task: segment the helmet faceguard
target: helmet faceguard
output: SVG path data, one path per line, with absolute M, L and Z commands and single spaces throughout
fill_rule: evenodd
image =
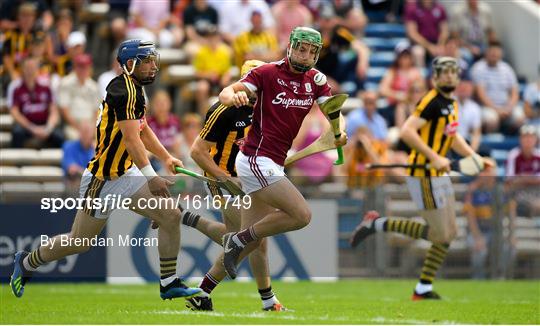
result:
M 128 40 L 121 43 L 118 50 L 117 60 L 126 74 L 134 77 L 141 85 L 146 85 L 151 83 L 154 81 L 158 71 L 159 71 L 160 59 L 159 55 L 156 50 L 154 43 L 152 42 L 137 40 Z M 135 74 L 135 69 L 138 64 L 139 66 L 147 60 L 154 61 L 156 69 L 149 69 L 155 71 L 140 71 Z M 133 60 L 133 64 L 130 70 L 128 70 L 127 64 L 129 60 Z
M 322 46 L 322 38 L 320 33 L 314 29 L 307 27 L 297 27 L 290 33 L 289 45 L 287 49 L 287 58 L 291 66 L 296 70 L 302 72 L 306 72 L 315 66 L 318 60 L 319 56 Z M 308 65 L 303 64 L 293 59 L 292 54 L 292 50 L 298 50 L 302 44 L 309 45 L 308 51 L 311 51 L 311 47 L 315 47 L 315 57 L 313 63 Z
M 455 90 L 459 81 L 460 72 L 461 70 L 456 59 L 452 57 L 444 56 L 440 57 L 436 57 L 432 62 L 432 69 L 434 78 L 438 79 L 443 72 L 447 70 L 451 70 L 457 77 L 451 84 L 444 84 L 440 85 L 440 83 L 435 82 L 435 86 L 444 92 L 449 93 Z

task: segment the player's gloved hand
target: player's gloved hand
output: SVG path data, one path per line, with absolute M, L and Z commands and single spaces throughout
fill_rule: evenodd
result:
M 177 173 L 175 169 L 177 166 L 183 168 L 184 166 L 182 161 L 172 156 L 169 156 L 165 161 L 165 163 L 170 173 L 171 171 L 172 175 L 176 175 Z
M 175 183 L 171 181 L 161 177 L 157 176 L 155 177 L 154 177 L 148 181 L 148 185 L 151 193 L 156 196 L 163 197 L 170 197 L 171 195 L 168 187 Z
M 342 131 L 341 134 L 341 136 L 339 138 L 335 139 L 334 144 L 335 142 L 336 147 L 344 146 L 347 143 L 348 139 L 347 135 L 346 133 Z
M 239 91 L 234 94 L 232 100 L 234 106 L 238 107 L 242 106 L 250 104 L 249 103 L 249 98 L 246 92 L 244 91 Z
M 451 161 L 448 158 L 438 155 L 435 160 L 431 161 L 430 163 L 430 167 L 435 169 L 438 171 L 449 172 L 450 170 Z

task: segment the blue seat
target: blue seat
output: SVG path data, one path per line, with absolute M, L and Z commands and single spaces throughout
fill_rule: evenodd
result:
M 371 83 L 376 83 L 378 84 L 383 77 L 387 69 L 382 67 L 370 67 L 368 70 L 367 75 L 366 82 Z
M 371 67 L 389 67 L 393 62 L 395 58 L 395 56 L 394 52 L 388 52 L 374 52 L 370 57 L 370 58 L 369 62 Z
M 395 38 L 370 37 L 367 37 L 363 40 L 369 48 L 373 51 L 394 51 L 395 47 L 399 42 L 405 41 L 408 39 L 399 37 Z
M 404 25 L 398 24 L 377 23 L 373 24 L 368 24 L 365 29 L 365 35 L 369 37 L 384 37 L 388 38 L 395 37 L 405 37 L 406 33 Z
M 519 146 L 519 137 L 515 136 L 505 136 L 501 134 L 489 134 L 483 136 L 482 141 L 482 145 L 492 150 L 505 150 L 507 151 Z

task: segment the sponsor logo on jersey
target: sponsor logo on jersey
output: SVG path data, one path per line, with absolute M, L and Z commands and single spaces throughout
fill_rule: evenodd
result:
M 294 107 L 303 109 L 308 110 L 312 107 L 313 103 L 313 98 L 300 99 L 294 98 L 288 98 L 284 96 L 286 96 L 286 92 L 279 92 L 272 101 L 272 104 L 278 105 L 282 105 L 283 107 L 287 109 L 290 107 Z
M 236 121 L 235 126 L 238 127 L 246 127 L 246 123 L 243 121 Z
M 451 123 L 447 125 L 446 125 L 444 133 L 448 136 L 454 136 L 456 135 L 459 123 L 460 122 L 455 121 Z

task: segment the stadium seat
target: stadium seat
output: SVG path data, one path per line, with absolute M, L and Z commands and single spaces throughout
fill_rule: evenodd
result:
M 7 148 L 9 149 L 0 149 L 0 156 L 2 161 L 2 165 L 21 165 L 28 164 L 34 160 L 38 155 L 38 151 L 33 149 L 13 149 Z
M 392 24 L 380 23 L 378 24 L 368 24 L 365 29 L 365 35 L 368 37 L 384 37 L 388 38 L 395 37 L 405 37 L 406 33 L 404 25 L 400 24 Z
M 63 152 L 62 149 L 41 149 L 38 153 L 37 159 L 33 161 L 34 164 L 47 165 L 60 165 L 63 156 Z
M 185 63 L 188 59 L 187 55 L 184 51 L 180 49 L 170 48 L 160 48 L 156 49 L 159 54 L 160 58 L 160 64 L 164 66 L 168 66 L 174 64 L 178 64 Z
M 0 177 L 3 182 L 8 181 L 13 181 L 20 180 L 21 178 L 21 174 L 20 169 L 19 167 L 11 166 L 0 166 Z
M 498 166 L 504 166 L 505 163 L 508 156 L 508 150 L 506 150 L 492 149 L 490 152 L 490 157 L 494 159 L 496 162 Z
M 370 67 L 389 67 L 393 62 L 395 58 L 395 56 L 394 52 L 386 51 L 375 51 L 370 57 Z
M 5 148 L 10 146 L 12 137 L 11 133 L 7 132 L 0 132 L 0 148 Z
M 0 114 L 0 131 L 10 131 L 14 122 L 13 117 L 9 114 Z
M 5 114 L 3 113 L 8 113 L 7 100 L 5 97 L 0 97 L 0 113 Z
M 24 166 L 20 168 L 20 175 L 23 180 L 42 181 L 61 181 L 63 177 L 63 171 L 60 167 L 52 166 Z
M 175 64 L 170 66 L 166 69 L 166 73 L 163 79 L 171 83 L 183 83 L 188 82 L 194 80 L 195 76 L 195 69 L 192 65 L 186 64 Z
M 510 150 L 518 146 L 519 146 L 519 137 L 505 136 L 501 134 L 496 133 L 494 134 L 489 134 L 483 135 L 481 143 L 488 148 L 491 149 Z
M 373 67 L 368 69 L 366 81 L 372 83 L 379 83 L 386 71 L 386 68 L 377 67 Z
M 391 38 L 371 37 L 367 37 L 363 40 L 369 48 L 373 51 L 394 51 L 395 47 L 399 42 L 405 41 L 408 39 L 404 38 Z

